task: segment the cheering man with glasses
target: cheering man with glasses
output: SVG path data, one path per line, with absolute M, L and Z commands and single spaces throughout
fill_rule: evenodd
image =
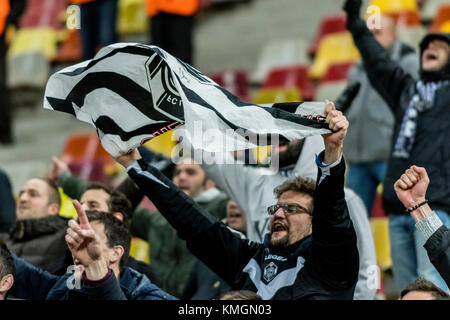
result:
M 326 120 L 332 133 L 323 135 L 325 150 L 317 156 L 316 161 L 319 168 L 317 183 L 309 179 L 297 178 L 287 181 L 275 189 L 278 203 L 267 209 L 271 215 L 270 231 L 262 244 L 239 238 L 221 222 L 211 216 L 155 168 L 144 161 L 136 149 L 118 158 L 117 161 L 127 168 L 128 174 L 176 230 L 180 238 L 186 240 L 188 249 L 235 290 L 252 290 L 265 299 L 352 299 L 358 276 L 359 260 L 356 237 L 352 222 L 349 216 L 344 193 L 344 182 L 345 164 L 342 155 L 343 142 L 348 128 L 348 121 L 335 107 L 333 103 L 328 103 L 325 110 Z

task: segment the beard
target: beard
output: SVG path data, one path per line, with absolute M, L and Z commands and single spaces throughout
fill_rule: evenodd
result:
M 271 156 L 274 157 L 278 157 L 278 162 L 279 168 L 282 168 L 296 163 L 302 150 L 304 139 L 297 139 L 299 140 L 294 140 L 289 142 L 286 150 L 281 152 L 276 152 Z
M 288 233 L 284 236 L 280 238 L 274 239 L 272 233 L 270 235 L 270 244 L 274 247 L 285 247 L 289 245 L 289 233 Z

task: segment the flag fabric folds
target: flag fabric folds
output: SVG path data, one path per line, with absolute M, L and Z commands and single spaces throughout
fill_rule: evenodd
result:
M 93 59 L 62 69 L 51 76 L 46 87 L 44 101 L 44 108 L 69 113 L 95 127 L 104 148 L 114 157 L 135 148 L 150 139 L 182 125 L 189 141 L 194 148 L 212 152 L 221 152 L 246 149 L 275 143 L 280 138 L 292 140 L 330 132 L 323 116 L 325 104 L 321 102 L 278 103 L 266 105 L 257 105 L 242 101 L 191 66 L 177 59 L 162 49 L 155 46 L 132 43 L 117 43 L 101 49 Z

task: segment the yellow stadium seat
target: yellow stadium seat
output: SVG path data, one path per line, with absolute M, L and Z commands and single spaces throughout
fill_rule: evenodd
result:
M 447 21 L 441 25 L 440 32 L 449 33 L 450 33 L 450 20 L 448 21 Z
M 77 213 L 72 203 L 72 199 L 67 195 L 66 195 L 62 189 L 63 188 L 58 188 L 60 195 L 61 199 L 60 216 L 71 219 L 77 219 Z
M 270 145 L 268 146 L 263 146 L 252 149 L 252 151 L 256 160 L 258 164 L 266 164 L 267 160 L 271 153 L 271 147 Z
M 173 130 L 170 131 L 162 134 L 144 143 L 144 146 L 156 153 L 160 153 L 167 157 L 172 158 L 172 151 L 175 147 L 177 143 L 178 142 L 172 139 L 173 135 Z
M 130 252 L 130 256 L 131 256 L 137 260 L 150 264 L 150 246 L 148 242 L 136 237 L 133 237 L 131 241 Z
M 379 7 L 382 13 L 391 13 L 401 11 L 413 11 L 418 10 L 417 1 L 418 0 L 372 0 L 369 5 L 374 5 Z
M 146 14 L 145 5 L 145 0 L 120 0 L 118 6 L 119 12 L 117 22 L 117 27 L 119 34 L 138 33 L 145 33 L 149 28 L 149 19 Z
M 8 56 L 16 56 L 27 53 L 36 52 L 36 51 L 44 53 L 45 57 L 49 60 L 51 60 L 56 56 L 57 50 L 57 34 L 55 30 L 49 27 L 44 27 L 42 28 L 26 28 L 17 30 L 15 37 L 8 51 Z
M 331 65 L 358 61 L 360 58 L 360 54 L 353 41 L 351 34 L 347 31 L 326 35 L 320 43 L 316 56 L 310 69 L 309 76 L 314 79 L 319 79 L 323 77 Z
M 299 89 L 295 88 L 272 88 L 268 89 L 262 89 L 256 92 L 253 99 L 253 104 L 268 104 L 278 102 L 296 102 L 301 101 L 301 94 Z
M 390 244 L 388 226 L 388 218 L 385 217 L 381 218 L 371 218 L 369 219 L 374 240 L 377 260 L 378 265 L 380 266 L 381 270 L 387 270 L 392 266 L 392 262 L 390 252 Z

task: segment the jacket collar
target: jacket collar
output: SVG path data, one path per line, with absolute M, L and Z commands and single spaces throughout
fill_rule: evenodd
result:
M 265 236 L 264 241 L 264 245 L 272 252 L 285 255 L 292 255 L 296 256 L 301 255 L 309 248 L 312 242 L 312 238 L 311 235 L 309 235 L 298 241 L 290 245 L 281 247 L 275 247 L 271 245 L 269 233 L 268 232 Z

